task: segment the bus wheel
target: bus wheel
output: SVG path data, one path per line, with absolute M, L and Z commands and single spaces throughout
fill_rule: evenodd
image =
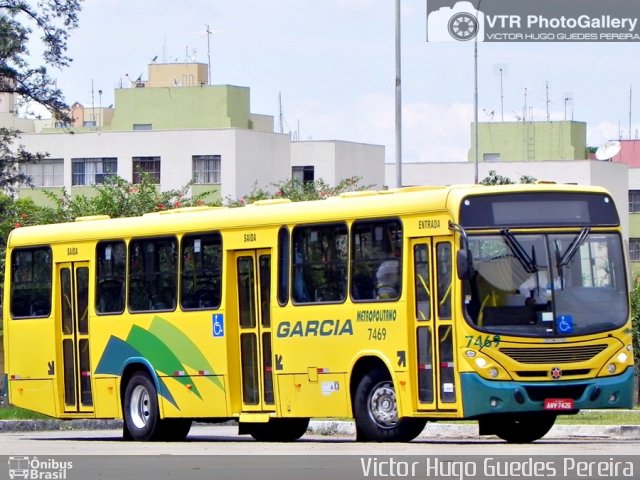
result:
M 158 440 L 169 441 L 181 441 L 185 440 L 192 426 L 192 422 L 190 419 L 174 418 L 169 419 L 164 419 L 160 421 L 159 429 L 157 437 Z
M 377 367 L 363 376 L 356 389 L 354 400 L 354 414 L 359 434 L 357 440 L 363 440 L 391 442 L 409 442 L 419 435 L 426 425 L 426 420 L 414 418 L 398 418 L 397 402 L 393 383 L 386 369 L 382 367 Z
M 548 413 L 542 414 L 534 414 L 518 416 L 509 416 L 498 419 L 495 428 L 495 434 L 500 438 L 510 443 L 529 443 L 539 439 L 546 435 L 553 426 L 557 415 Z
M 308 428 L 309 422 L 309 418 L 279 418 L 277 419 L 271 419 L 268 423 L 254 424 L 251 426 L 250 433 L 253 438 L 258 441 L 269 442 L 289 442 L 297 440 L 305 434 Z
M 133 440 L 144 441 L 152 440 L 159 432 L 160 423 L 157 396 L 157 392 L 154 384 L 146 374 L 138 372 L 134 374 L 128 383 L 125 391 L 124 402 L 124 417 L 125 439 L 129 438 Z

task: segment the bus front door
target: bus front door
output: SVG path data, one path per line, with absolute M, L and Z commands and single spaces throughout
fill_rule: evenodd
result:
M 238 316 L 242 402 L 242 412 L 269 412 L 275 410 L 272 367 L 270 303 L 271 291 L 271 251 L 265 250 L 242 251 L 236 253 L 236 263 Z
M 61 332 L 63 405 L 66 413 L 93 411 L 93 402 L 91 386 L 91 372 L 89 350 L 88 300 L 89 278 L 89 262 L 58 263 L 57 271 L 59 286 L 58 317 L 60 321 L 59 327 Z
M 452 244 L 450 238 L 437 238 L 414 240 L 411 244 L 411 256 L 413 267 L 413 305 L 415 324 L 415 339 L 417 347 L 417 363 L 416 368 L 418 410 L 440 411 L 451 412 L 457 410 L 459 403 L 454 353 L 455 329 L 452 314 L 452 291 L 453 287 L 452 266 Z

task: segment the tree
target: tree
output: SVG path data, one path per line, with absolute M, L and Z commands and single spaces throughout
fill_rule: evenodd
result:
M 208 191 L 194 197 L 188 195 L 191 183 L 186 184 L 178 189 L 158 192 L 157 185 L 149 174 L 142 172 L 140 178 L 140 183 L 134 184 L 116 175 L 107 177 L 102 185 L 94 185 L 92 195 L 77 194 L 72 196 L 64 190 L 61 197 L 52 192 L 45 192 L 54 206 L 41 207 L 36 214 L 32 214 L 29 218 L 37 217 L 31 221 L 40 224 L 55 223 L 75 221 L 76 217 L 98 215 L 108 215 L 113 218 L 138 216 L 148 213 L 185 207 L 204 206 Z
M 640 297 L 640 283 L 637 278 L 630 293 L 630 301 L 632 321 L 633 349 L 635 357 L 636 371 L 640 373 Z M 637 401 L 640 401 L 640 387 L 639 385 L 638 393 L 638 397 Z
M 479 183 L 483 185 L 502 185 L 515 184 L 516 182 L 507 177 L 500 175 L 494 170 L 490 170 L 488 176 L 481 180 Z M 522 175 L 519 180 L 519 184 L 531 184 L 536 182 L 536 178 L 526 175 Z
M 0 5 L 0 95 L 0 101 L 7 101 L 11 98 L 23 102 L 34 102 L 46 108 L 58 122 L 68 123 L 70 119 L 67 105 L 64 101 L 62 92 L 55 86 L 55 82 L 49 75 L 47 67 L 62 68 L 68 66 L 72 60 L 65 54 L 70 33 L 78 24 L 78 14 L 83 0 L 1 0 Z M 48 155 L 44 153 L 29 153 L 21 146 L 13 147 L 20 131 L 0 125 L 0 188 L 13 195 L 21 183 L 30 183 L 30 178 L 20 172 L 18 165 L 29 162 L 39 161 Z M 40 59 L 31 55 L 27 45 L 33 44 L 35 35 L 38 35 L 43 51 Z
M 319 200 L 338 195 L 345 192 L 352 191 L 358 191 L 368 189 L 368 186 L 359 185 L 360 177 L 354 176 L 340 181 L 334 188 L 321 179 L 309 182 L 304 182 L 294 178 L 270 184 L 271 189 L 262 188 L 255 185 L 251 192 L 239 199 L 227 199 L 228 205 L 232 207 L 241 206 L 251 203 L 258 200 L 271 199 L 288 199 L 294 202 L 310 200 Z

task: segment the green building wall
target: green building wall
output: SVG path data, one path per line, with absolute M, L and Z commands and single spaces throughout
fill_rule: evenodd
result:
M 583 160 L 587 158 L 586 132 L 586 122 L 565 121 L 521 122 L 484 122 L 478 124 L 478 141 L 479 161 L 533 161 L 556 160 Z M 475 161 L 475 124 L 471 123 L 471 146 L 468 157 L 469 161 Z
M 135 125 L 150 125 L 152 130 L 175 130 L 229 128 L 249 129 L 250 88 L 226 85 L 211 86 L 159 88 L 128 88 L 115 90 L 115 114 L 112 121 L 111 131 L 132 131 Z
M 55 205 L 55 200 L 51 198 L 51 194 L 56 198 L 61 198 L 64 193 L 64 188 L 60 187 L 38 187 L 34 188 L 28 187 L 24 187 L 19 190 L 19 198 L 30 198 L 38 205 L 52 207 Z M 202 195 L 202 200 L 208 203 L 216 203 L 222 200 L 221 187 L 219 184 L 193 184 L 191 187 L 191 196 L 196 197 Z M 95 186 L 73 186 L 70 193 L 73 196 L 78 195 L 82 195 L 89 198 L 96 196 L 98 192 Z

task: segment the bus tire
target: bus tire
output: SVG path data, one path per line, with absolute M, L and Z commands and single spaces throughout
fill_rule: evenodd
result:
M 556 415 L 551 413 L 541 413 L 543 414 L 516 415 L 512 415 L 500 418 L 494 429 L 496 435 L 509 443 L 530 443 L 545 436 L 553 426 L 556 419 Z
M 383 442 L 407 442 L 412 440 L 420 434 L 426 425 L 426 420 L 417 418 L 399 418 L 394 386 L 388 371 L 383 367 L 376 367 L 364 375 L 358 384 L 354 397 L 354 415 L 356 422 L 358 434 L 357 440 Z
M 276 419 L 272 419 L 267 423 L 253 424 L 250 429 L 250 434 L 255 440 L 265 442 L 289 442 L 297 440 L 305 434 L 308 428 L 309 422 L 309 418 L 280 418 Z
M 138 372 L 132 376 L 127 385 L 125 390 L 123 412 L 124 419 L 125 439 L 129 439 L 137 441 L 145 441 L 154 440 L 160 432 L 160 422 L 158 404 L 157 391 L 153 382 L 146 373 Z
M 184 441 L 186 438 L 192 426 L 192 420 L 179 418 L 161 419 L 156 439 L 158 440 L 175 442 L 176 441 Z

